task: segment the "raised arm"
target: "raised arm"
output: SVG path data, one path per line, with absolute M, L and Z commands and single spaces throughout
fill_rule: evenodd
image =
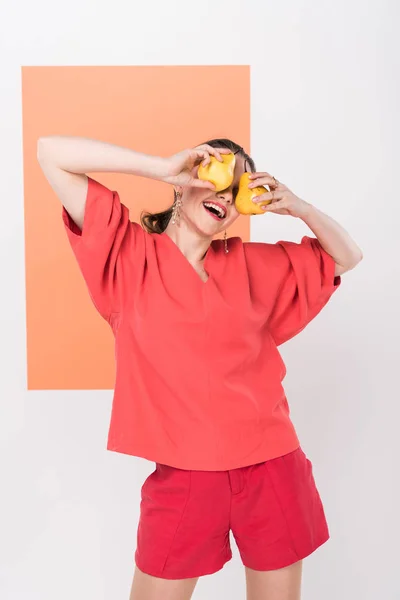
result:
M 88 185 L 87 172 L 111 172 L 131 174 L 161 180 L 167 173 L 166 159 L 161 157 L 143 154 L 127 148 L 101 141 L 82 137 L 62 136 L 46 136 L 38 139 L 37 146 L 37 158 L 42 170 L 54 191 L 69 214 L 78 227 L 82 229 Z

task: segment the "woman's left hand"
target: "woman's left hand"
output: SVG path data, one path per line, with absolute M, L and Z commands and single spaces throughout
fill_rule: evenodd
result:
M 290 215 L 299 218 L 304 218 L 312 207 L 312 205 L 298 197 L 282 183 L 274 179 L 269 173 L 263 172 L 254 172 L 248 178 L 253 182 L 248 185 L 250 189 L 255 187 L 268 185 L 271 191 L 255 197 L 253 201 L 257 203 L 267 200 L 272 200 L 272 203 L 262 207 L 265 212 L 271 212 L 283 215 Z

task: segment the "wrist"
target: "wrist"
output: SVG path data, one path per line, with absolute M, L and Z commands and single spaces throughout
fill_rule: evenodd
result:
M 300 215 L 299 216 L 302 220 L 306 222 L 309 218 L 310 220 L 316 212 L 316 208 L 310 203 L 303 200 L 303 207 Z
M 152 156 L 152 161 L 150 166 L 149 171 L 148 177 L 160 181 L 164 182 L 168 178 L 169 174 L 169 166 L 168 159 L 157 155 L 158 156 Z

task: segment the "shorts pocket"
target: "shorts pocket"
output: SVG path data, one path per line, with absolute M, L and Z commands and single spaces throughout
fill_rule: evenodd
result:
M 145 571 L 161 578 L 167 561 L 173 549 L 177 533 L 185 513 L 191 489 L 191 471 L 178 469 L 170 466 L 157 463 L 155 470 L 149 475 L 142 486 L 140 510 L 140 516 L 137 534 L 137 548 L 136 555 L 137 559 L 142 566 L 147 565 L 147 569 L 151 564 L 151 570 Z

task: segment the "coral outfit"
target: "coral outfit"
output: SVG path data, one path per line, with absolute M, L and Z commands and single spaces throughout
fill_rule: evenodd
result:
M 309 540 L 286 553 L 271 554 L 279 540 L 271 547 L 267 541 L 248 544 L 248 548 L 264 548 L 270 558 L 248 563 L 264 566 L 280 564 L 309 550 L 327 537 L 326 525 L 308 461 L 305 457 L 289 415 L 289 406 L 282 383 L 287 371 L 277 347 L 297 334 L 317 315 L 340 285 L 341 277 L 335 277 L 335 263 L 316 238 L 305 236 L 300 243 L 281 241 L 274 243 L 243 242 L 240 237 L 229 238 L 227 255 L 222 240 L 213 240 L 207 252 L 203 266 L 210 277 L 204 282 L 167 233 L 151 234 L 129 218 L 129 209 L 120 201 L 119 194 L 89 177 L 82 232 L 63 207 L 62 216 L 68 238 L 95 307 L 112 329 L 115 338 L 116 378 L 107 449 L 146 458 L 156 463 L 156 468 L 142 489 L 142 517 L 152 519 L 152 527 L 145 528 L 143 519 L 139 529 L 142 546 L 136 553 L 143 567 L 149 563 L 144 557 L 149 537 L 162 554 L 163 544 L 149 533 L 167 523 L 160 504 L 159 524 L 151 503 L 175 500 L 189 518 L 188 522 L 172 519 L 172 534 L 163 538 L 170 552 L 173 539 L 181 551 L 186 532 L 200 530 L 205 534 L 200 515 L 192 505 L 198 497 L 197 510 L 208 512 L 219 532 L 225 531 L 229 513 L 236 523 L 249 516 L 250 503 L 255 502 L 257 516 L 249 520 L 254 526 L 261 517 L 261 498 L 265 500 L 265 511 L 284 511 L 285 502 L 293 502 L 297 508 L 280 519 L 261 526 L 265 534 L 276 539 L 274 528 L 289 525 L 287 539 L 296 534 L 287 521 L 301 515 L 319 525 Z M 225 543 L 215 555 L 209 551 L 209 567 L 193 562 L 180 570 L 177 561 L 160 560 L 147 570 L 164 577 L 214 570 L 229 557 L 229 546 Z M 218 505 L 219 511 L 205 502 L 207 488 Z M 296 464 L 305 477 L 289 483 Z M 277 464 L 283 471 L 284 478 L 276 485 Z M 269 500 L 279 493 L 281 501 L 276 504 Z M 210 544 L 217 539 L 210 526 Z M 305 511 L 304 494 L 310 504 Z M 246 538 L 239 527 L 239 538 Z

